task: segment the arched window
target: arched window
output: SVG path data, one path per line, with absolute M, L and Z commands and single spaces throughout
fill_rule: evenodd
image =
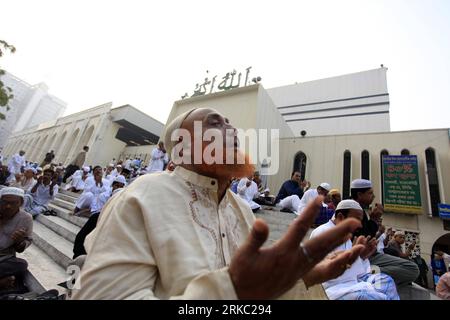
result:
M 350 192 L 351 172 L 351 153 L 348 149 L 344 152 L 343 159 L 343 178 L 342 195 L 342 199 L 349 199 L 350 197 Z
M 370 155 L 368 151 L 367 150 L 363 150 L 361 154 L 361 178 L 364 179 L 370 180 Z
M 305 181 L 306 167 L 307 158 L 306 156 L 302 151 L 300 151 L 295 155 L 294 162 L 293 171 L 297 171 L 300 172 L 302 182 L 304 179 Z
M 402 149 L 401 151 L 401 155 L 410 155 L 410 151 L 407 149 Z
M 384 187 L 383 170 L 383 162 L 382 160 L 384 155 L 389 155 L 389 152 L 385 149 L 383 149 L 380 153 L 380 172 L 381 190 L 381 197 L 383 205 L 384 203 Z
M 436 163 L 436 159 L 435 150 L 432 148 L 428 148 L 425 150 L 426 162 L 427 174 L 428 178 L 429 190 L 430 201 L 432 213 L 433 216 L 439 216 L 438 204 L 440 203 L 440 195 L 438 175 Z

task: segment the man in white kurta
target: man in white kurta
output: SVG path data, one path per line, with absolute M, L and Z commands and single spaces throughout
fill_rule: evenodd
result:
M 371 274 L 370 260 L 366 257 L 363 258 L 359 257 L 342 275 L 335 279 L 327 281 L 323 285 L 330 300 L 399 300 L 395 284 L 392 278 L 384 274 Z M 314 238 L 326 231 L 334 227 L 340 221 L 342 221 L 351 216 L 350 210 L 358 211 L 360 219 L 362 220 L 363 211 L 359 204 L 353 200 L 343 200 L 338 205 L 336 209 L 336 216 L 324 224 L 313 230 L 310 237 Z M 333 250 L 336 251 L 349 250 L 354 246 L 350 239 Z M 346 210 L 345 216 L 341 213 Z M 372 250 L 376 249 L 375 243 Z M 339 215 L 337 220 L 335 217 Z
M 253 169 L 248 161 L 243 165 L 235 163 L 232 167 L 226 167 L 222 164 L 197 164 L 178 162 L 174 171 L 166 171 L 142 176 L 112 198 L 104 206 L 95 230 L 85 240 L 87 257 L 72 297 L 76 299 L 199 299 L 274 298 L 278 297 L 311 299 L 326 298 L 321 286 L 313 285 L 341 275 L 336 270 L 337 265 L 353 260 L 357 251 L 347 252 L 332 260 L 320 261 L 332 248 L 323 243 L 334 244 L 361 224 L 354 221 L 345 222 L 316 239 L 308 241 L 299 248 L 300 243 L 316 210 L 316 203 L 308 208 L 304 215 L 293 222 L 288 233 L 279 241 L 277 245 L 261 248 L 268 236 L 266 223 L 255 219 L 247 203 L 229 189 L 230 175 L 247 176 Z M 178 116 L 166 126 L 165 143 L 169 151 L 175 148 L 171 158 L 177 160 L 177 152 L 172 133 L 176 134 L 180 128 L 192 135 L 182 142 L 193 143 L 194 122 L 203 121 L 206 129 L 214 128 L 215 132 L 223 136 L 234 135 L 234 147 L 229 148 L 236 156 L 239 152 L 236 131 L 226 119 L 215 110 L 207 108 L 192 109 Z M 204 144 L 193 152 L 204 151 Z M 281 274 L 278 267 L 282 265 L 284 269 Z
M 161 141 L 158 145 L 158 147 L 153 149 L 151 153 L 151 160 L 149 164 L 148 169 L 147 171 L 151 173 L 154 172 L 158 172 L 163 171 L 165 163 L 168 159 L 168 157 L 164 148 L 164 145 Z
M 259 196 L 259 193 L 257 185 L 255 182 L 248 178 L 242 178 L 239 182 L 237 189 L 238 193 L 239 196 L 247 202 L 252 210 L 255 211 L 261 208 L 261 206 L 254 201 L 253 200 Z
M 315 189 L 310 189 L 306 191 L 300 200 L 297 212 L 298 215 L 300 215 L 310 202 L 314 201 L 319 195 L 324 195 L 322 196 L 326 197 L 331 188 L 330 184 L 323 182 Z M 324 207 L 327 204 L 323 204 Z
M 14 154 L 8 163 L 8 171 L 10 172 L 10 176 L 8 177 L 8 181 L 10 181 L 14 180 L 15 174 L 21 173 L 21 169 L 25 164 L 25 156 L 24 158 L 25 152 L 21 150 L 18 154 Z
M 81 290 L 74 290 L 73 299 L 237 299 L 227 268 L 233 255 L 246 238 L 255 219 L 247 203 L 229 190 L 219 204 L 217 200 L 217 180 L 196 174 L 178 166 L 173 172 L 163 172 L 140 177 L 105 205 L 96 228 L 86 239 L 85 246 L 88 254 L 79 279 Z M 305 298 L 322 299 L 326 296 L 319 285 L 306 289 L 303 281 L 299 281 L 297 287 L 288 292 L 286 298 Z

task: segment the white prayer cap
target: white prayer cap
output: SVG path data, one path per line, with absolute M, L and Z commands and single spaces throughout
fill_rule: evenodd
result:
M 86 172 L 90 172 L 90 167 L 86 166 L 84 168 L 83 166 L 83 171 Z
M 122 165 L 119 164 L 115 167 L 119 167 L 122 168 Z
M 266 192 L 270 192 L 270 190 L 271 189 L 267 188 L 264 190 L 264 194 Z
M 6 187 L 2 189 L 1 189 L 0 193 L 0 197 L 1 197 L 5 195 L 11 195 L 18 196 L 22 198 L 24 198 L 24 192 L 22 189 L 14 187 Z
M 394 233 L 394 237 L 399 236 L 405 236 L 405 233 L 402 231 L 397 231 Z
M 124 184 L 126 184 L 126 180 L 124 176 L 122 175 L 118 175 L 114 180 L 114 182 L 118 182 Z
M 166 151 L 170 154 L 173 148 L 178 142 L 179 141 L 172 141 L 171 138 L 172 133 L 176 130 L 181 128 L 183 122 L 193 111 L 197 109 L 198 108 L 194 108 L 179 115 L 172 120 L 166 127 L 164 134 L 164 138 L 163 140 Z
M 107 166 L 110 167 L 114 167 L 114 164 L 111 163 Z
M 328 183 L 324 182 L 319 185 L 319 186 L 328 191 L 332 190 L 331 189 L 331 185 Z
M 336 208 L 336 211 L 346 209 L 350 209 L 363 210 L 359 203 L 353 200 L 349 199 L 345 200 L 340 201 Z
M 37 167 L 36 170 L 39 171 L 43 171 L 42 167 Z
M 351 182 L 351 184 L 350 188 L 353 189 L 359 189 L 368 188 L 372 188 L 372 184 L 370 180 L 362 179 L 356 179 Z
M 37 172 L 37 170 L 35 168 L 31 167 L 27 167 L 26 166 L 25 171 L 31 170 L 35 175 Z

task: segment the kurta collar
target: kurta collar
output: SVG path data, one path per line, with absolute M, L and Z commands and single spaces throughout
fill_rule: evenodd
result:
M 173 172 L 175 175 L 180 176 L 180 177 L 188 182 L 201 187 L 209 189 L 215 192 L 217 192 L 218 186 L 218 180 L 216 179 L 200 175 L 192 171 L 186 169 L 182 167 L 178 166 Z

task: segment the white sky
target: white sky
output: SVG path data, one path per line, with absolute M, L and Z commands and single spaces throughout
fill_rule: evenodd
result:
M 192 94 L 195 84 L 203 80 L 207 70 L 220 76 L 233 69 L 244 72 L 246 67 L 252 66 L 251 76 L 261 75 L 263 87 L 268 88 L 377 68 L 382 64 L 388 68 L 387 78 L 391 105 L 391 130 L 450 127 L 450 0 L 423 0 L 293 1 L 274 0 L 180 1 L 156 1 L 42 0 L 36 1 L 6 0 L 1 2 L 0 38 L 16 46 L 18 52 L 1 58 L 0 65 L 8 71 L 32 84 L 44 81 L 50 88 L 50 92 L 69 104 L 65 115 L 111 101 L 117 106 L 129 103 L 162 122 L 166 121 L 173 103 L 186 92 Z

